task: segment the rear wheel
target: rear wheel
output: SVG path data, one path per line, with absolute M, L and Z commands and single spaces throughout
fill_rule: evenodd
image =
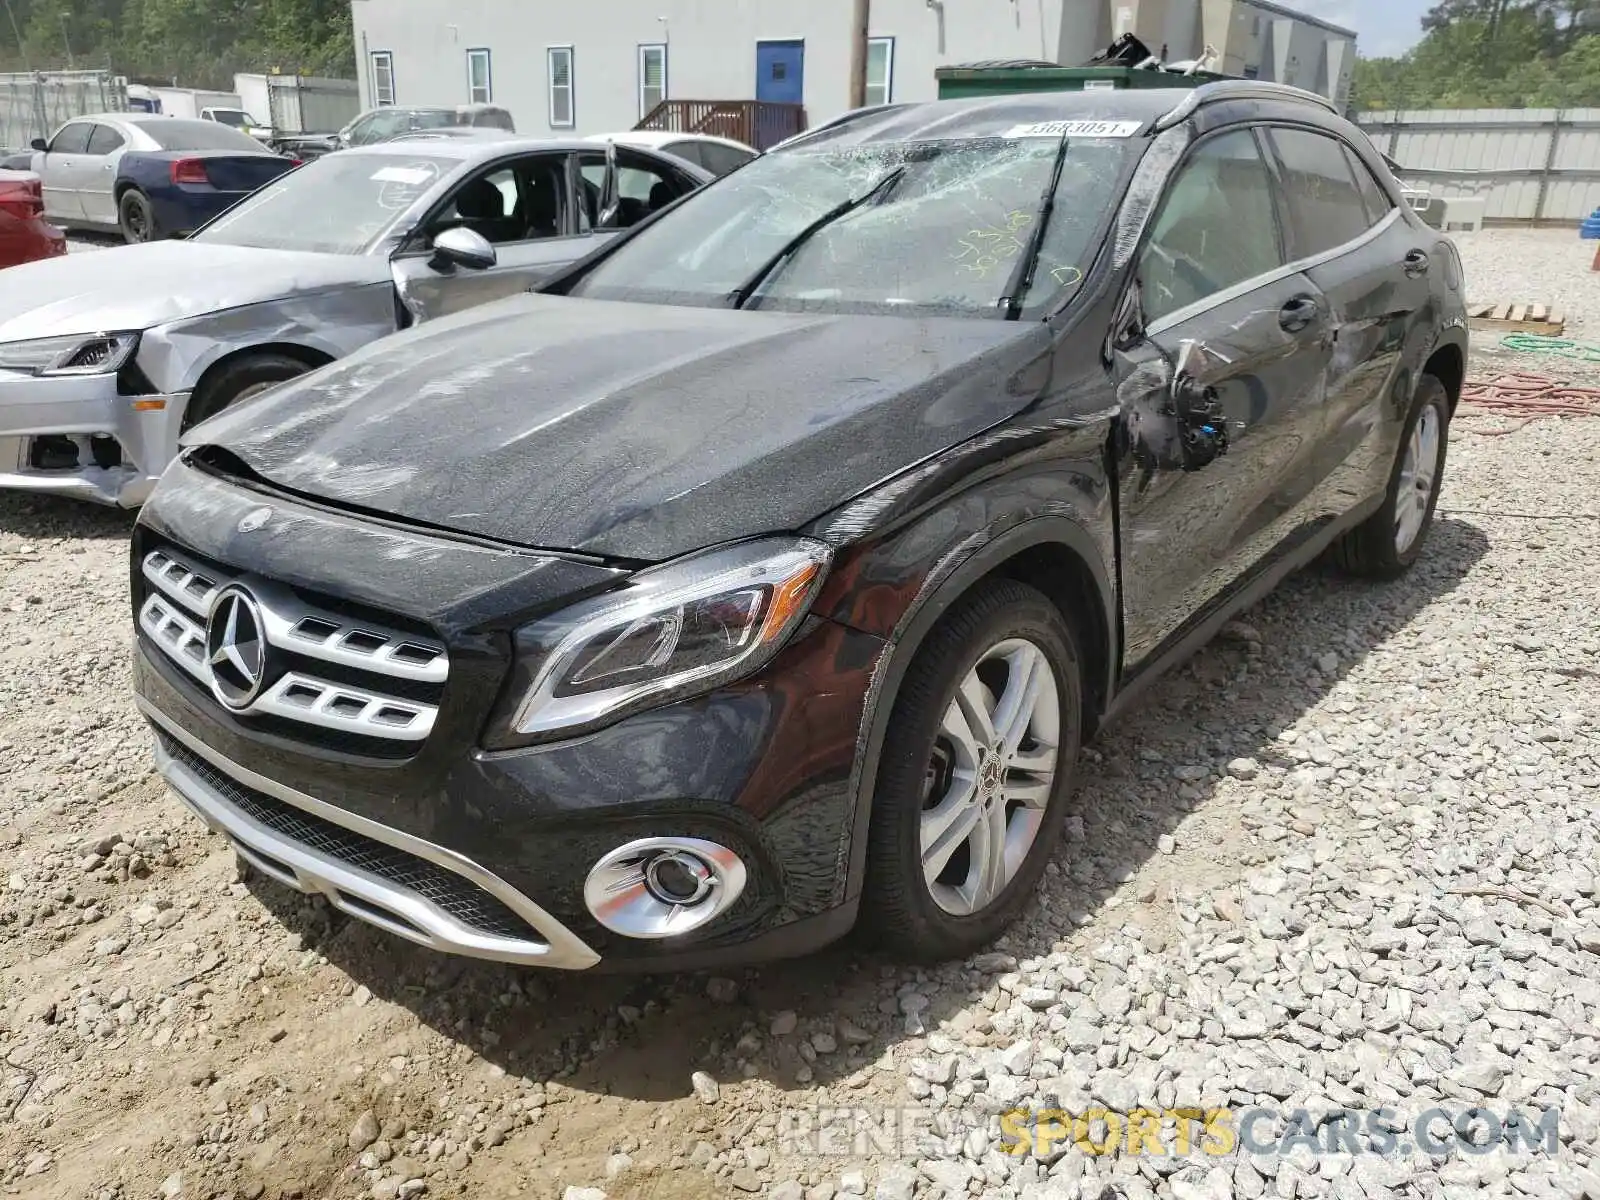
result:
M 239 402 L 304 373 L 310 369 L 304 362 L 283 354 L 264 352 L 238 358 L 207 374 L 191 398 L 182 423 L 185 430 Z
M 1350 573 L 1376 579 L 1395 579 L 1406 572 L 1420 555 L 1432 522 L 1445 466 L 1450 409 L 1448 392 L 1441 381 L 1428 374 L 1420 378 L 1382 508 L 1334 546 L 1334 560 Z
M 160 235 L 153 209 L 148 198 L 140 190 L 132 189 L 123 194 L 118 204 L 119 222 L 123 236 L 128 244 L 138 244 L 159 239 Z
M 989 943 L 1009 926 L 1031 897 L 1059 838 L 1078 750 L 1082 703 L 1080 660 L 1071 629 L 1045 595 L 1018 582 L 999 580 L 981 585 L 958 604 L 930 634 L 910 668 L 895 704 L 877 782 L 869 843 L 864 922 L 893 954 L 927 960 L 962 957 Z

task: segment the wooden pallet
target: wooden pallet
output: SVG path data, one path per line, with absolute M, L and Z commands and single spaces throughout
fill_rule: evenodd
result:
M 1471 328 L 1506 333 L 1524 333 L 1556 337 L 1564 333 L 1564 316 L 1562 312 L 1543 304 L 1501 304 L 1477 304 L 1468 306 L 1468 315 Z

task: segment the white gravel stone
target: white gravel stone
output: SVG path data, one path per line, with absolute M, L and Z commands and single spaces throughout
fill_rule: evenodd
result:
M 691 1076 L 691 1085 L 695 1095 L 704 1104 L 717 1104 L 721 1097 L 720 1087 L 716 1079 L 704 1071 L 696 1071 Z

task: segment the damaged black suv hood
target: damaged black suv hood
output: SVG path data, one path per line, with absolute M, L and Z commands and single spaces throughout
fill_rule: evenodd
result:
M 998 320 L 786 314 L 523 296 L 384 339 L 323 370 L 264 394 L 196 427 L 184 442 L 223 448 L 268 483 L 337 504 L 517 544 L 655 562 L 723 541 L 798 527 L 924 458 L 966 440 L 1018 411 L 1034 397 L 1014 386 L 1018 368 L 1047 347 L 1042 327 Z

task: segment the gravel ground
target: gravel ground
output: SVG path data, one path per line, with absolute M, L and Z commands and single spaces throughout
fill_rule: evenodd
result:
M 127 697 L 126 514 L 0 495 L 0 1193 L 33 1197 L 514 1197 L 932 1196 L 1144 1198 L 1575 1196 L 1600 1177 L 1600 908 L 1598 904 L 1600 577 L 1594 567 L 1600 420 L 1538 420 L 1501 435 L 1504 419 L 1464 413 L 1456 425 L 1440 518 L 1423 561 L 1402 583 L 1371 587 L 1310 570 L 1249 613 L 1089 752 L 1064 843 L 1033 911 L 1003 944 L 969 962 L 926 972 L 885 966 L 847 946 L 809 960 L 721 978 L 615 979 L 540 975 L 430 956 L 262 881 L 237 878 L 232 857 L 168 796 L 149 768 L 147 736 Z M 1065 1142 L 1046 1155 L 1007 1155 L 996 1115 L 1011 1108 L 1190 1107 L 1395 1110 L 1397 1128 L 1427 1109 L 1561 1109 L 1559 1153 L 1368 1154 L 1372 1129 L 1333 1155 L 1087 1154 Z M 1572 234 L 1491 232 L 1462 239 L 1474 293 L 1563 304 L 1578 337 L 1600 291 Z M 949 1137 L 898 1145 L 880 1116 L 877 1142 L 797 1137 L 824 1107 L 937 1113 Z

